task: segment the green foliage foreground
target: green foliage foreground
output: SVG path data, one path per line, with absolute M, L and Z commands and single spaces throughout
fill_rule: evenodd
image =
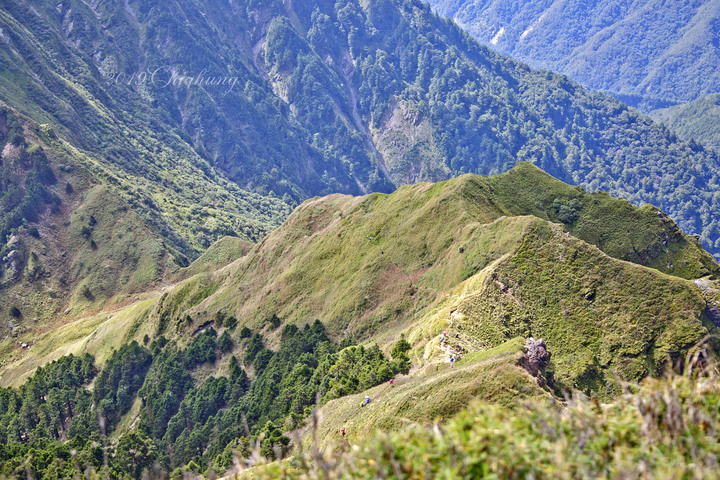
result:
M 322 452 L 315 450 L 301 452 L 288 462 L 267 464 L 242 473 L 238 478 L 288 478 L 309 479 L 346 478 L 350 479 L 523 478 L 717 478 L 720 447 L 717 437 L 720 430 L 720 384 L 717 367 L 701 372 L 668 375 L 663 379 L 648 379 L 639 386 L 628 386 L 626 394 L 611 404 L 602 404 L 584 397 L 574 398 L 565 404 L 530 404 L 515 410 L 509 410 L 495 405 L 475 404 L 444 426 L 414 426 L 390 434 L 378 433 L 357 445 L 340 443 Z

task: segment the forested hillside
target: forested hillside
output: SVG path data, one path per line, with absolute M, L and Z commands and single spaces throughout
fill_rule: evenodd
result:
M 652 111 L 651 116 L 659 122 L 661 122 L 684 139 L 691 140 L 706 146 L 720 150 L 720 94 L 712 94 L 689 103 Z
M 229 182 L 221 184 L 208 178 L 198 169 L 178 158 L 179 164 L 168 162 L 166 172 L 155 165 L 148 178 L 119 174 L 115 167 L 61 139 L 53 126 L 34 122 L 7 107 L 0 107 L 0 294 L 1 333 L 0 354 L 4 363 L 24 351 L 17 336 L 33 336 L 59 326 L 66 320 L 127 303 L 166 282 L 189 275 L 191 270 L 182 268 L 203 248 L 222 235 L 238 236 L 246 241 L 258 238 L 277 225 L 290 210 L 282 201 L 241 190 Z M 229 263 L 229 259 L 205 258 L 209 268 Z M 175 175 L 176 167 L 187 172 L 186 176 Z M 193 188 L 178 188 L 187 181 Z
M 408 373 L 410 363 L 402 343 L 393 353 L 393 359 L 388 358 L 376 347 L 348 346 L 351 341 L 338 345 L 330 341 L 321 322 L 299 329 L 294 324 L 282 328 L 280 347 L 276 352 L 264 347 L 263 335 L 245 330 L 233 341 L 230 334 L 235 328 L 226 328 L 221 336 L 211 327 L 201 333 L 184 349 L 162 337 L 145 347 L 133 342 L 115 351 L 99 373 L 92 356 L 67 356 L 38 370 L 21 389 L 0 389 L 0 474 L 11 475 L 24 465 L 40 478 L 70 478 L 78 467 L 71 459 L 70 449 L 84 465 L 101 472 L 107 457 L 107 434 L 115 431 L 120 440 L 111 446 L 108 474 L 114 478 L 140 478 L 143 470 L 159 464 L 164 470 L 191 464 L 222 471 L 228 469 L 237 455 L 248 456 L 254 440 L 260 441 L 264 457 L 274 457 L 273 445 L 287 446 L 290 439 L 282 435 L 286 418 L 299 422 L 318 399 L 327 400 L 363 390 L 388 380 L 398 373 Z M 223 365 L 226 374 L 199 382 L 192 376 L 200 368 L 217 362 Z M 140 398 L 143 402 L 136 428 L 131 431 L 121 421 L 132 409 L 136 415 Z M 237 341 L 244 346 L 245 356 L 240 360 L 230 353 Z M 253 369 L 255 379 L 252 383 L 244 369 Z M 85 388 L 92 382 L 92 392 Z M 35 453 L 28 462 L 23 459 Z
M 96 160 L 110 184 L 120 183 L 119 194 L 147 216 L 163 237 L 191 257 L 227 232 L 259 239 L 284 211 L 282 203 L 234 190 L 237 186 L 293 204 L 313 195 L 334 192 L 390 191 L 399 185 L 424 180 L 440 180 L 466 172 L 489 173 L 507 170 L 519 160 L 531 161 L 561 179 L 630 199 L 635 204 L 650 202 L 664 209 L 688 232 L 701 234 L 705 246 L 716 254 L 720 233 L 709 212 L 717 211 L 717 155 L 676 139 L 671 132 L 606 96 L 589 93 L 560 75 L 532 70 L 477 44 L 455 25 L 432 14 L 427 6 L 415 0 L 376 0 L 365 4 L 352 0 L 283 3 L 243 1 L 233 4 L 230 16 L 225 4 L 183 2 L 160 4 L 136 1 L 121 5 L 102 3 L 90 5 L 77 0 L 56 4 L 22 1 L 3 6 L 3 73 L 0 77 L 0 99 L 40 123 L 50 123 L 59 136 Z M 240 197 L 257 209 L 240 205 L 236 221 L 223 216 L 223 205 Z M 197 190 L 218 192 L 215 196 L 192 197 Z M 169 201 L 170 191 L 182 200 Z
M 690 2 L 635 1 L 628 2 L 608 1 L 583 1 L 557 2 L 541 0 L 511 4 L 490 0 L 428 0 L 440 14 L 450 16 L 482 42 L 501 52 L 540 68 L 558 71 L 591 88 L 611 92 L 630 104 L 650 109 L 691 101 L 709 93 L 718 93 L 720 82 L 720 2 L 713 0 Z

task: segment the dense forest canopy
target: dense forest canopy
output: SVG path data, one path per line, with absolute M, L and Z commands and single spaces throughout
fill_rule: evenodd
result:
M 290 324 L 282 328 L 279 350 L 265 348 L 260 332 L 240 340 L 246 356 L 241 361 L 233 354 L 226 363 L 229 373 L 199 382 L 191 375 L 196 368 L 222 360 L 234 346 L 227 329 L 219 336 L 212 326 L 199 334 L 183 349 L 161 337 L 144 347 L 134 342 L 117 349 L 99 373 L 92 356 L 66 356 L 38 370 L 20 389 L 0 389 L 0 474 L 11 475 L 27 469 L 35 478 L 58 479 L 73 477 L 88 466 L 100 472 L 109 458 L 109 475 L 113 478 L 140 478 L 143 469 L 152 469 L 157 462 L 166 471 L 192 464 L 204 471 L 211 468 L 220 473 L 232 466 L 236 455 L 249 455 L 255 441 L 260 441 L 263 456 L 275 456 L 274 445 L 288 445 L 290 439 L 281 434 L 293 425 L 282 423 L 289 421 L 299 425 L 315 405 L 342 396 L 361 391 L 409 371 L 408 343 L 399 342 L 389 359 L 376 347 L 350 346 L 352 342 L 333 343 L 327 336 L 323 325 L 317 321 L 302 328 Z M 119 443 L 108 445 L 108 438 L 134 404 L 140 404 L 140 419 L 136 429 L 121 436 Z M 254 371 L 255 380 L 251 381 L 241 363 Z
M 159 4 L 131 1 L 126 8 L 103 3 L 94 8 L 78 1 L 31 6 L 25 1 L 6 6 L 2 29 L 13 48 L 2 52 L 6 74 L 0 77 L 0 99 L 32 117 L 55 124 L 61 133 L 105 164 L 111 177 L 122 179 L 157 178 L 178 192 L 187 192 L 199 180 L 225 186 L 232 184 L 294 203 L 310 196 L 334 192 L 390 191 L 400 184 L 441 179 L 468 172 L 483 174 L 508 170 L 517 160 L 529 160 L 560 179 L 627 198 L 637 204 L 648 202 L 663 208 L 688 232 L 701 234 L 705 246 L 717 254 L 720 231 L 710 212 L 717 211 L 718 154 L 679 140 L 663 127 L 605 95 L 588 92 L 561 75 L 531 69 L 478 44 L 452 22 L 434 15 L 428 6 L 416 0 L 377 0 L 363 4 L 355 0 L 312 2 L 239 2 L 228 16 L 227 5 L 215 2 Z M 183 245 L 188 239 L 195 248 L 231 230 L 258 239 L 281 207 L 256 197 L 247 199 L 257 210 L 240 207 L 238 221 L 231 225 L 208 204 L 208 213 L 217 217 L 217 230 L 188 227 L 162 199 L 168 193 L 148 182 L 154 201 L 146 202 L 138 191 L 137 208 L 158 212 L 148 217 L 166 221 L 165 235 L 181 234 L 173 243 Z M 169 178 L 161 174 L 179 155 L 191 162 L 181 175 Z M 200 77 L 237 79 L 219 86 L 196 80 Z M 196 81 L 158 81 L 172 72 Z

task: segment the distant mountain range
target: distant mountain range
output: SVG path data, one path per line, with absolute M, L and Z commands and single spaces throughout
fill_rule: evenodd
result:
M 558 71 L 591 88 L 609 92 L 631 105 L 648 110 L 691 101 L 712 93 L 720 93 L 720 2 L 716 0 L 689 2 L 637 1 L 575 1 L 564 2 L 545 0 L 510 3 L 494 0 L 430 0 L 430 4 L 441 14 L 450 16 L 482 42 L 501 52 L 540 68 Z

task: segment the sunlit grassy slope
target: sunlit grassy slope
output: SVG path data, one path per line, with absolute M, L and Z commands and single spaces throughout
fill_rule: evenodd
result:
M 121 175 L 97 156 L 60 137 L 54 127 L 48 124 L 39 124 L 0 103 L 0 365 L 33 355 L 21 345 L 33 345 L 42 335 L 77 319 L 133 303 L 145 292 L 199 273 L 216 269 L 236 259 L 252 245 L 240 229 L 226 228 L 227 224 L 239 219 L 237 205 L 260 197 L 222 193 L 218 198 L 205 177 L 193 185 L 205 193 L 188 190 L 184 200 L 179 198 L 174 185 L 158 176 L 151 186 L 132 177 Z M 233 232 L 245 238 L 222 238 L 190 267 L 182 268 L 193 254 L 182 234 L 183 229 L 207 240 Z M 175 180 L 192 181 L 194 173 L 186 170 L 186 175 L 175 175 Z M 258 203 L 254 208 L 244 207 L 242 216 L 262 206 Z M 263 227 L 269 229 L 280 223 L 275 221 Z M 162 175 L 172 175 L 172 169 L 167 169 Z
M 519 400 L 536 400 L 549 399 L 552 395 L 538 386 L 537 381 L 518 365 L 526 341 L 522 338 L 515 338 L 489 350 L 469 355 L 457 362 L 452 369 L 445 355 L 437 355 L 434 361 L 429 363 L 405 376 L 395 378 L 393 384 L 385 383 L 360 394 L 343 397 L 329 402 L 317 412 L 316 425 L 311 418 L 304 427 L 296 432 L 307 448 L 315 441 L 324 446 L 338 441 L 342 427 L 346 429 L 346 440 L 352 443 L 360 442 L 368 433 L 376 430 L 385 431 L 396 431 L 415 423 L 430 424 L 435 421 L 450 418 L 466 408 L 472 400 L 478 399 L 512 408 L 519 405 Z M 370 404 L 360 407 L 366 396 L 371 398 Z
M 284 462 L 274 462 L 249 469 L 231 478 L 254 479 L 288 478 L 307 479 L 331 478 L 344 479 L 404 478 L 411 479 L 450 478 L 527 478 L 550 479 L 599 478 L 717 478 L 718 426 L 717 410 L 720 387 L 716 370 L 698 374 L 672 375 L 660 380 L 650 380 L 639 386 L 631 385 L 626 394 L 609 405 L 576 397 L 563 407 L 550 403 L 541 404 L 524 402 L 514 410 L 478 401 L 446 424 L 425 425 L 412 422 L 397 431 L 370 431 L 358 433 L 344 441 L 336 431 L 330 447 L 320 442 L 315 443 L 316 448 L 307 448 Z
M 309 200 L 296 209 L 289 219 L 243 257 L 219 271 L 201 273 L 164 290 L 147 308 L 128 314 L 128 331 L 177 336 L 183 344 L 198 326 L 214 320 L 218 311 L 273 339 L 272 315 L 287 323 L 301 323 L 321 319 L 332 335 L 388 345 L 404 333 L 412 343 L 418 364 L 434 361 L 438 334 L 445 330 L 451 335 L 446 347 L 461 354 L 487 350 L 516 337 L 543 337 L 554 353 L 555 376 L 559 387 L 573 387 L 606 395 L 616 394 L 616 379 L 635 379 L 658 372 L 667 357 L 676 357 L 715 328 L 705 314 L 711 300 L 690 279 L 703 276 L 711 291 L 719 268 L 693 237 L 683 234 L 663 213 L 650 206 L 638 208 L 603 194 L 589 194 L 553 179 L 530 164 L 521 164 L 509 172 L 493 177 L 465 176 L 442 183 L 407 186 L 390 195 L 378 194 L 360 197 L 337 195 Z M 62 347 L 49 348 L 49 338 L 31 348 L 56 355 Z M 89 345 L 102 345 L 98 329 Z M 28 372 L 21 361 L 12 368 Z M 7 378 L 17 376 L 6 369 Z M 102 322 L 112 325 L 113 317 Z

